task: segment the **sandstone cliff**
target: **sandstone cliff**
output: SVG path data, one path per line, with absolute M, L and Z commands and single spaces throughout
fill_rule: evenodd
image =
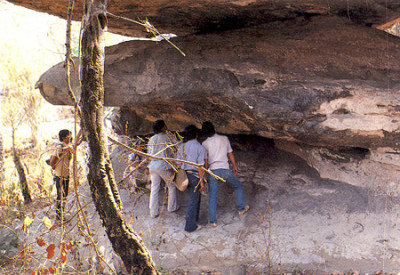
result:
M 241 264 L 249 257 L 258 263 L 266 259 L 258 259 L 249 245 L 264 238 L 259 226 L 252 227 L 261 213 L 265 213 L 267 203 L 271 203 L 277 224 L 274 229 L 282 237 L 283 251 L 278 241 L 274 249 L 276 264 L 282 254 L 286 264 L 325 264 L 329 261 L 354 263 L 379 261 L 380 253 L 390 241 L 390 256 L 395 267 L 398 256 L 398 241 L 393 232 L 398 230 L 396 224 L 389 224 L 393 231 L 389 238 L 380 238 L 387 227 L 387 199 L 391 198 L 393 215 L 398 206 L 399 151 L 400 45 L 400 39 L 382 30 L 393 25 L 400 10 L 400 1 L 374 1 L 334 1 L 260 1 L 124 1 L 109 3 L 109 31 L 134 36 L 147 36 L 138 26 L 111 14 L 128 18 L 146 17 L 163 32 L 178 34 L 173 42 L 186 53 L 185 57 L 164 41 L 130 41 L 106 49 L 105 86 L 105 106 L 116 107 L 113 122 L 116 132 L 132 135 L 151 133 L 151 122 L 163 118 L 171 130 L 181 130 L 189 123 L 199 124 L 207 119 L 213 121 L 221 133 L 230 134 L 236 151 L 243 181 L 255 211 L 242 220 L 230 215 L 230 208 L 224 205 L 224 225 L 215 235 L 223 243 L 211 248 L 217 262 L 226 257 L 231 265 L 238 259 Z M 66 92 L 63 64 L 58 64 L 42 75 L 37 85 L 44 97 L 53 104 L 66 105 L 71 104 Z M 164 247 L 157 255 L 159 261 L 173 261 L 173 255 L 182 249 L 190 255 L 198 256 L 204 242 L 213 244 L 214 238 L 208 239 L 202 234 L 188 238 L 171 227 L 166 229 L 168 239 L 179 239 L 180 248 Z M 66 4 L 62 0 L 53 5 L 43 1 L 12 0 L 11 2 L 64 17 Z M 140 204 L 134 213 L 146 214 L 146 197 L 139 197 Z M 141 229 L 163 226 L 144 217 Z M 236 247 L 223 237 L 230 233 L 234 234 Z M 74 19 L 79 19 L 81 11 L 78 3 Z M 195 258 L 199 267 L 208 265 L 199 258 Z M 229 190 L 225 192 L 222 201 L 229 202 Z M 302 157 L 305 163 L 292 154 Z M 157 229 L 158 236 L 165 234 Z M 269 145 L 277 152 L 271 153 Z M 205 234 L 213 234 L 208 228 Z

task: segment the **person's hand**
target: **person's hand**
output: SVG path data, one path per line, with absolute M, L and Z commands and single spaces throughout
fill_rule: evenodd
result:
M 238 170 L 236 166 L 233 167 L 233 172 L 235 176 L 238 174 Z
M 200 183 L 200 187 L 199 192 L 202 192 L 206 190 L 205 186 L 202 180 Z
M 73 150 L 72 146 L 68 146 L 68 148 L 67 146 L 65 150 L 69 153 L 72 154 L 74 153 L 74 148 Z

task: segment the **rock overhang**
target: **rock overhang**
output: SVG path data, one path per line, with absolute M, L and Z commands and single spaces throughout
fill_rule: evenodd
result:
M 299 155 L 324 178 L 330 178 L 359 186 L 399 193 L 397 185 L 399 131 L 398 127 L 399 93 L 398 71 L 399 41 L 370 27 L 385 21 L 359 15 L 360 20 L 353 20 L 356 10 L 343 8 L 341 13 L 322 13 L 318 10 L 262 25 L 255 25 L 228 30 L 219 27 L 219 33 L 215 32 L 218 21 L 210 23 L 206 34 L 193 36 L 175 32 L 182 36 L 174 41 L 187 53 L 186 59 L 164 42 L 154 45 L 149 42 L 129 42 L 107 49 L 105 82 L 107 106 L 120 106 L 120 116 L 117 122 L 132 135 L 149 132 L 154 119 L 164 118 L 171 129 L 180 130 L 189 123 L 198 124 L 207 119 L 216 122 L 219 132 L 238 134 L 254 134 L 275 139 L 276 146 Z M 344 231 L 354 230 L 354 224 L 349 223 L 348 214 L 356 209 L 365 210 L 374 196 L 360 196 L 362 200 L 353 200 L 364 190 L 352 188 L 353 198 L 337 196 L 345 192 L 341 183 L 328 205 L 320 194 L 333 192 L 332 185 L 318 185 L 310 191 L 308 195 L 284 197 L 283 192 L 293 194 L 307 183 L 292 169 L 282 169 L 288 160 L 276 163 L 266 150 L 262 150 L 259 156 L 248 164 L 247 152 L 238 150 L 238 163 L 243 181 L 248 180 L 248 187 L 276 186 L 276 182 L 270 181 L 271 169 L 283 172 L 281 177 L 287 184 L 275 192 L 256 193 L 264 204 L 269 195 L 278 209 L 287 207 L 295 218 L 305 205 L 311 208 L 314 217 L 330 217 L 317 223 L 329 228 L 325 223 L 344 216 L 343 224 L 350 224 Z M 45 94 L 50 91 L 47 98 L 57 104 L 69 104 L 64 84 L 50 82 L 53 76 L 40 83 Z M 56 76 L 64 76 L 64 70 L 60 64 L 59 70 L 49 70 Z M 330 218 L 337 208 L 344 208 L 346 213 Z M 324 262 L 328 253 L 339 257 L 335 250 L 328 250 L 320 260 Z M 332 3 L 353 4 L 361 1 L 328 1 Z M 384 1 L 366 1 L 361 3 L 373 6 Z M 396 3 L 388 0 L 389 12 Z M 332 237 L 330 232 L 323 236 L 330 241 Z M 312 248 L 309 258 L 314 257 L 316 249 Z M 280 228 L 293 228 L 293 223 L 288 224 Z M 290 215 L 288 221 L 300 223 Z M 335 237 L 331 247 L 338 247 Z M 253 167 L 260 168 L 256 177 Z M 308 234 L 286 234 L 303 237 Z M 295 32 L 293 26 L 303 26 Z M 361 213 L 356 213 L 357 222 Z M 324 205 L 322 212 L 318 204 Z M 351 248 L 343 250 L 354 252 Z M 303 166 L 295 170 L 304 170 Z M 274 1 L 281 3 L 289 1 Z
M 121 107 L 120 113 L 125 112 L 118 124 L 131 135 L 151 133 L 151 122 L 163 117 L 173 130 L 181 130 L 189 123 L 200 125 L 202 121 L 209 120 L 215 121 L 218 129 L 227 134 L 256 134 L 264 137 L 287 140 L 320 146 L 344 146 L 364 148 L 389 147 L 397 146 L 396 138 L 398 134 L 397 115 L 400 82 L 398 78 L 400 67 L 397 61 L 400 57 L 400 40 L 368 26 L 360 25 L 338 16 L 320 15 L 309 17 L 302 16 L 295 19 L 217 33 L 179 37 L 172 40 L 188 55 L 183 56 L 166 42 L 129 41 L 106 49 L 104 84 L 105 88 L 105 106 Z M 42 94 L 54 104 L 64 104 L 68 100 L 65 81 L 57 78 L 65 73 L 61 63 L 43 75 L 38 82 Z
M 203 33 L 209 33 L 260 25 L 276 21 L 290 20 L 299 16 L 329 15 L 345 17 L 360 25 L 377 26 L 384 24 L 399 17 L 400 3 L 396 0 L 354 0 L 350 1 L 340 0 L 327 1 L 319 0 L 305 0 L 301 1 L 287 0 L 270 1 L 266 0 L 188 0 L 172 1 L 168 0 L 152 1 L 130 0 L 108 1 L 107 8 L 109 13 L 108 28 L 110 32 L 133 37 L 145 37 L 149 35 L 142 26 L 131 22 L 132 20 L 147 19 L 163 33 L 174 33 L 180 36 Z M 10 2 L 34 10 L 51 14 L 65 19 L 67 15 L 67 9 L 69 2 L 65 0 L 42 0 L 38 1 L 22 0 L 7 0 Z M 74 5 L 73 20 L 81 21 L 84 0 L 77 0 Z

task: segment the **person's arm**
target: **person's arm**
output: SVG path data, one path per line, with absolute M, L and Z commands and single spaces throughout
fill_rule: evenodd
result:
M 200 182 L 200 187 L 199 191 L 201 192 L 205 191 L 205 187 L 204 182 L 205 171 L 201 168 L 199 166 L 198 171 L 199 169 L 199 175 L 200 179 L 199 184 Z
M 235 158 L 233 152 L 229 152 L 231 153 L 228 153 L 229 158 L 233 166 L 233 171 L 234 175 L 237 175 L 238 173 L 238 169 L 237 167 Z
M 59 159 L 57 156 L 53 155 L 52 154 L 50 161 L 50 163 L 49 163 L 51 167 L 54 167 L 57 163 Z
M 70 154 L 70 155 L 74 154 L 75 151 L 72 145 L 68 145 L 68 146 L 64 148 L 64 152 L 66 152 Z
M 205 159 L 205 164 L 204 165 L 205 169 L 209 169 L 209 166 L 208 159 Z
M 56 168 L 55 167 L 58 163 L 62 155 L 62 147 L 57 146 L 55 154 L 51 156 L 50 162 L 49 163 L 52 168 Z
M 128 163 L 130 167 L 134 167 L 135 168 L 139 166 L 141 164 L 135 161 L 129 161 L 129 163 Z

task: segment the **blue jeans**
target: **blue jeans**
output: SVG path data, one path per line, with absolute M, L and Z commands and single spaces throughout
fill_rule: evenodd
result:
M 197 222 L 199 218 L 200 205 L 201 199 L 200 186 L 201 185 L 197 186 L 200 179 L 191 174 L 188 174 L 189 183 L 188 188 L 190 197 L 189 198 L 189 202 L 186 217 L 185 231 L 191 232 L 196 230 L 198 226 L 197 227 Z
M 244 210 L 246 203 L 245 201 L 243 187 L 238 178 L 228 169 L 214 169 L 216 170 L 211 170 L 214 174 L 224 179 L 226 183 L 235 189 L 236 201 L 237 206 L 237 210 L 240 211 Z M 217 223 L 216 213 L 217 207 L 217 198 L 219 185 L 219 181 L 210 174 L 208 179 L 209 187 L 209 219 L 210 223 Z

